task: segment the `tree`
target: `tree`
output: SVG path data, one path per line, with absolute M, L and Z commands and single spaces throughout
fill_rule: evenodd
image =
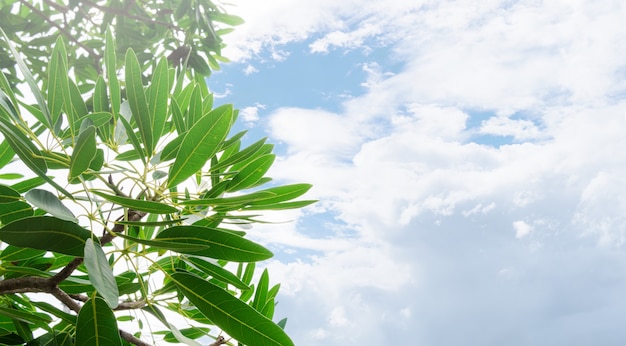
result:
M 218 66 L 223 35 L 241 21 L 207 0 L 137 1 L 44 0 L 38 3 L 0 0 L 1 44 L 7 47 L 0 51 L 0 134 L 0 179 L 11 184 L 0 184 L 0 275 L 0 343 L 38 345 L 148 345 L 141 325 L 147 321 L 159 321 L 148 336 L 163 335 L 166 341 L 197 345 L 196 339 L 210 334 L 215 340 L 214 345 L 232 343 L 209 328 L 216 326 L 242 345 L 293 345 L 283 330 L 286 321 L 272 322 L 279 285 L 270 286 L 267 269 L 254 284 L 255 263 L 272 257 L 270 250 L 246 238 L 244 229 L 257 222 L 262 211 L 305 207 L 313 201 L 296 200 L 310 189 L 308 184 L 262 187 L 271 181 L 266 174 L 276 158 L 265 138 L 243 147 L 244 131 L 230 135 L 238 111 L 231 105 L 216 105 L 203 79 Z M 31 294 L 36 292 L 50 294 L 58 305 Z M 172 321 L 185 320 L 190 327 L 178 329 Z M 132 333 L 120 328 L 122 323 L 138 330 Z

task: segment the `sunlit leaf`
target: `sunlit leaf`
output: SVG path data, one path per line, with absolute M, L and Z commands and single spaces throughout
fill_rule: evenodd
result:
M 152 119 L 153 135 L 152 143 L 156 144 L 163 133 L 166 121 L 167 120 L 169 92 L 169 77 L 167 61 L 165 58 L 161 58 L 152 76 L 152 79 L 148 95 L 148 105 Z
M 111 346 L 122 345 L 116 320 L 112 310 L 102 298 L 96 297 L 87 301 L 82 307 L 78 315 L 76 326 L 76 345 Z
M 199 119 L 186 134 L 182 142 L 175 161 L 170 168 L 169 175 L 168 186 L 175 186 L 182 182 L 198 171 L 212 156 L 216 154 L 219 148 L 219 144 L 226 138 L 232 124 L 233 118 L 232 105 L 227 105 L 216 109 Z
M 268 154 L 259 157 L 249 163 L 238 172 L 231 180 L 226 190 L 231 192 L 252 187 L 262 178 L 272 165 L 275 159 L 275 154 Z
M 289 346 L 294 344 L 284 331 L 273 322 L 248 305 L 221 288 L 192 274 L 186 273 L 173 273 L 172 278 L 178 287 L 187 298 L 192 303 L 208 318 L 228 334 L 242 343 L 250 345 L 279 346 Z
M 84 250 L 84 263 L 87 268 L 90 281 L 99 293 L 104 299 L 109 307 L 113 309 L 118 306 L 119 292 L 117 284 L 111 268 L 103 251 L 99 244 L 97 244 L 90 238 L 86 240 Z
M 128 100 L 130 104 L 132 115 L 138 127 L 140 135 L 145 147 L 146 153 L 150 158 L 154 150 L 153 131 L 153 122 L 151 118 L 142 82 L 142 70 L 135 54 L 131 48 L 126 52 L 126 61 L 125 72 Z

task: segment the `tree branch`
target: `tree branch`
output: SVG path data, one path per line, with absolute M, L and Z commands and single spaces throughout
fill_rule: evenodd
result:
M 101 70 L 98 63 L 100 60 L 100 55 L 93 50 L 82 43 L 79 39 L 75 37 L 68 31 L 65 28 L 51 20 L 49 17 L 36 7 L 27 1 L 23 0 L 19 0 L 21 4 L 29 8 L 32 12 L 36 14 L 49 24 L 57 29 L 63 35 L 73 42 L 78 46 L 85 50 L 88 54 L 94 61 L 94 66 L 99 74 Z

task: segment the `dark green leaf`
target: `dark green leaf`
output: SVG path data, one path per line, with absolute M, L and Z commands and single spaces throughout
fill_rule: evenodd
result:
M 22 201 L 17 201 L 12 203 L 0 204 L 0 220 L 3 224 L 7 224 L 11 222 L 32 216 L 34 212 L 32 208 L 29 204 Z
M 186 243 L 192 245 L 205 245 L 209 248 L 199 251 L 182 251 L 185 253 L 212 258 L 238 262 L 251 262 L 264 260 L 272 257 L 272 253 L 262 246 L 244 238 L 229 232 L 220 229 L 196 226 L 174 226 L 166 229 L 157 234 L 155 240 L 167 241 L 179 243 Z
M 178 209 L 172 206 L 165 204 L 153 201 L 140 200 L 131 198 L 112 195 L 107 194 L 96 190 L 92 190 L 93 193 L 109 201 L 122 206 L 136 210 L 141 211 L 158 214 L 167 214 L 174 213 L 178 212 Z
M 105 346 L 109 346 L 122 345 L 116 320 L 112 310 L 107 305 L 105 301 L 98 297 L 89 300 L 84 304 L 79 313 L 76 325 L 76 345 Z
M 8 186 L 4 185 L 0 185 L 0 204 L 11 203 L 18 201 L 22 198 L 19 192 Z
M 0 169 L 4 167 L 9 163 L 10 163 L 15 155 L 15 153 L 8 142 L 5 139 L 0 145 Z
M 227 284 L 230 284 L 237 288 L 243 290 L 247 290 L 251 288 L 241 281 L 238 277 L 229 271 L 218 265 L 209 262 L 199 258 L 193 257 L 185 257 L 184 260 L 196 267 L 199 270 L 213 277 L 214 278 Z
M 91 237 L 92 233 L 73 222 L 58 219 L 54 217 L 46 216 L 35 216 L 20 219 L 6 225 L 0 229 L 0 240 L 12 245 L 22 247 L 27 247 L 61 253 L 74 256 L 83 256 L 85 240 Z
M 278 326 L 261 314 L 223 289 L 189 273 L 173 273 L 172 279 L 187 298 L 208 318 L 229 335 L 241 342 L 248 345 L 281 346 L 289 346 L 294 344 L 284 331 Z
M 111 268 L 103 251 L 99 244 L 94 243 L 91 238 L 86 240 L 84 250 L 84 262 L 89 274 L 89 279 L 98 292 L 104 299 L 109 307 L 113 309 L 118 306 L 119 292 L 117 284 Z

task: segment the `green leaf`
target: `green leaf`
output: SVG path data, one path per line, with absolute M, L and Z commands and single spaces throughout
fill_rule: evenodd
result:
M 34 206 L 39 208 L 60 219 L 74 222 L 78 222 L 73 213 L 59 200 L 57 196 L 46 190 L 36 189 L 32 189 L 24 195 L 25 199 Z
M 232 125 L 233 117 L 232 105 L 227 105 L 215 109 L 196 122 L 189 130 L 186 134 L 182 142 L 176 159 L 170 168 L 168 186 L 170 187 L 175 186 L 184 181 L 204 166 L 207 161 L 217 153 L 220 144 L 226 137 Z
M 152 79 L 148 95 L 148 103 L 153 124 L 153 143 L 156 144 L 162 135 L 164 130 L 168 112 L 167 111 L 169 95 L 169 75 L 167 61 L 165 58 L 161 58 L 152 76 Z
M 88 126 L 85 130 L 81 131 L 77 140 L 70 162 L 69 179 L 77 177 L 83 173 L 88 169 L 91 162 L 94 158 L 97 150 L 96 137 L 95 138 L 96 130 L 94 126 Z
M 45 254 L 44 250 L 33 249 L 13 246 L 9 245 L 4 249 L 0 255 L 0 260 L 5 261 L 17 261 L 26 260 L 32 258 L 41 257 Z
M 20 182 L 13 185 L 11 187 L 20 193 L 24 193 L 30 190 L 31 189 L 42 185 L 45 184 L 45 180 L 40 177 L 35 177 Z
M 243 290 L 247 290 L 251 288 L 244 283 L 235 275 L 229 271 L 218 265 L 209 262 L 199 258 L 193 257 L 185 257 L 184 260 L 194 266 L 199 270 L 213 277 L 214 278 L 227 284 L 230 284 L 237 288 Z
M 12 149 L 9 143 L 5 139 L 0 145 L 0 168 L 6 167 L 5 166 L 9 163 L 10 163 L 15 155 L 15 153 Z
M 12 42 L 1 27 L 0 32 L 3 36 L 21 72 L 38 104 L 39 108 L 44 116 L 42 121 L 48 129 L 52 129 L 52 122 L 49 111 L 44 98 L 36 82 L 31 73 L 29 68 L 22 59 L 21 56 L 12 43 Z
M 109 346 L 122 345 L 116 320 L 113 311 L 109 308 L 104 300 L 98 297 L 89 300 L 84 304 L 79 313 L 76 325 L 76 345 L 105 346 Z
M 269 196 L 266 198 L 258 198 L 250 202 L 249 201 L 249 205 L 257 206 L 264 205 L 269 205 L 278 203 L 294 199 L 301 196 L 309 190 L 313 186 L 310 184 L 291 184 L 293 185 L 288 185 L 271 188 L 259 191 L 260 192 L 267 192 L 273 194 L 273 196 Z
M 185 119 L 186 121 L 186 128 L 191 129 L 194 124 L 203 116 L 203 110 L 201 93 L 200 88 L 194 88 L 191 97 L 188 110 L 187 115 Z
M 6 225 L 0 229 L 0 240 L 12 245 L 56 252 L 69 255 L 82 257 L 84 252 L 84 246 L 86 239 L 90 238 L 92 233 L 73 222 L 62 220 L 54 217 L 46 216 L 34 216 L 20 219 Z
M 73 196 L 59 185 L 56 182 L 46 175 L 47 167 L 44 159 L 41 157 L 42 155 L 38 148 L 21 132 L 16 130 L 15 126 L 5 119 L 0 116 L 0 130 L 12 148 L 20 158 L 24 164 L 40 177 L 73 200 Z
M 0 174 L 0 179 L 9 180 L 11 180 L 20 179 L 24 177 L 22 174 L 14 173 L 3 173 L 5 174 Z
M 240 190 L 252 187 L 262 178 L 272 165 L 275 159 L 275 154 L 265 154 L 253 160 L 246 165 L 234 176 L 232 178 L 226 190 L 226 191 L 231 192 Z
M 129 236 L 119 232 L 118 236 L 125 239 L 130 241 L 160 249 L 168 250 L 181 253 L 191 253 L 195 254 L 199 251 L 207 250 L 209 246 L 205 244 L 191 244 L 186 242 L 182 242 L 163 240 L 154 239 L 154 240 L 145 239 Z
M 56 123 L 61 111 L 63 108 L 64 99 L 63 94 L 65 89 L 69 95 L 68 75 L 68 71 L 66 63 L 66 58 L 67 54 L 61 34 L 59 35 L 55 44 L 49 64 L 48 73 L 48 82 L 47 99 L 52 119 L 52 123 Z
M 205 245 L 209 248 L 199 251 L 182 251 L 185 253 L 200 256 L 237 262 L 252 262 L 265 260 L 274 256 L 271 252 L 262 246 L 235 234 L 219 229 L 190 225 L 192 226 L 174 226 L 166 229 L 157 234 L 155 240 L 168 241 L 178 243 L 186 243 L 192 245 Z
M 244 208 L 246 211 L 269 210 L 282 210 L 295 209 L 299 209 L 317 202 L 317 200 L 305 200 L 301 201 L 287 202 L 282 203 L 270 204 L 257 205 L 247 206 Z
M 141 211 L 158 214 L 169 214 L 178 212 L 178 209 L 172 206 L 165 204 L 153 201 L 140 200 L 131 198 L 112 195 L 107 194 L 96 190 L 91 190 L 91 192 L 109 201 L 122 206 L 136 210 Z
M 145 151 L 141 149 L 141 146 L 138 139 L 135 134 L 129 122 L 122 116 L 117 119 L 123 124 L 123 125 L 130 140 L 133 147 L 139 156 L 140 159 L 145 163 L 146 163 Z
M 111 268 L 103 251 L 99 244 L 94 243 L 91 238 L 86 240 L 84 250 L 84 263 L 87 268 L 90 281 L 111 309 L 112 309 L 118 306 L 119 292 L 117 284 Z
M 119 82 L 117 78 L 116 59 L 116 53 L 115 55 L 116 46 L 110 27 L 107 26 L 105 44 L 105 55 L 104 64 L 105 64 L 110 97 L 111 99 L 111 110 L 116 120 L 120 111 L 121 99 Z
M 0 204 L 11 203 L 18 201 L 22 198 L 19 192 L 8 186 L 4 185 L 0 185 Z
M 133 118 L 137 124 L 142 141 L 143 141 L 147 156 L 151 157 L 154 149 L 153 122 L 151 118 L 144 91 L 142 81 L 142 70 L 135 54 L 132 49 L 128 49 L 126 56 L 125 74 L 128 100 L 130 105 Z
M 252 304 L 251 304 L 256 310 L 260 312 L 267 300 L 267 296 L 269 287 L 269 275 L 266 267 L 265 268 L 257 285 L 254 298 Z
M 192 274 L 179 272 L 172 274 L 172 278 L 182 293 L 209 319 L 228 334 L 242 343 L 250 345 L 279 346 L 289 346 L 295 344 L 280 327 L 251 307 L 221 288 Z
M 15 201 L 17 202 L 10 203 L 0 204 L 0 220 L 3 224 L 7 224 L 17 220 L 32 216 L 34 212 L 32 208 L 29 204 L 22 201 Z
M 273 198 L 277 195 L 270 192 L 260 191 L 249 194 L 231 197 L 215 198 L 197 199 L 185 201 L 181 202 L 182 205 L 193 206 L 219 206 L 232 207 L 236 209 L 245 205 L 248 205 L 252 203 L 257 200 L 261 200 Z

